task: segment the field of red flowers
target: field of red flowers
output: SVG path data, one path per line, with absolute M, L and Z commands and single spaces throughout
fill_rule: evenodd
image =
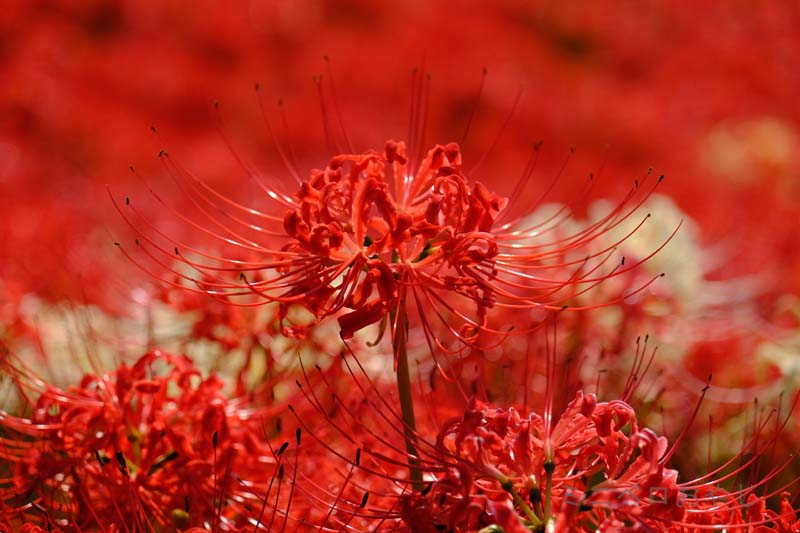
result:
M 241 1 L 10 0 L 0 14 L 0 436 L 0 532 L 401 531 L 413 532 L 800 531 L 800 224 L 800 6 L 793 2 L 542 2 L 262 0 Z

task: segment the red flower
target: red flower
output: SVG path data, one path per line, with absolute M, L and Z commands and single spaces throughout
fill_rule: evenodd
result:
M 337 316 L 343 339 L 374 322 L 390 326 L 393 336 L 406 315 L 418 315 L 432 352 L 453 350 L 440 341 L 449 334 L 463 344 L 475 344 L 482 332 L 495 337 L 507 333 L 489 323 L 488 310 L 497 306 L 513 312 L 529 309 L 559 310 L 568 306 L 573 297 L 612 277 L 635 268 L 638 263 L 612 262 L 613 246 L 577 259 L 573 258 L 597 236 L 620 224 L 642 201 L 640 190 L 649 195 L 641 183 L 603 219 L 576 234 L 541 243 L 541 238 L 561 222 L 558 216 L 536 225 L 512 217 L 507 207 L 508 201 L 468 178 L 463 169 L 460 149 L 453 143 L 433 147 L 417 164 L 402 142 L 389 141 L 384 151 L 334 156 L 324 170 L 314 170 L 292 198 L 260 183 L 271 200 L 288 209 L 282 218 L 241 206 L 210 190 L 171 160 L 166 163 L 176 177 L 189 181 L 197 205 L 208 202 L 217 212 L 201 211 L 213 220 L 213 231 L 180 212 L 178 216 L 220 242 L 239 251 L 235 260 L 187 249 L 200 259 L 185 256 L 185 244 L 167 238 L 163 232 L 148 236 L 132 219 L 131 224 L 140 236 L 137 243 L 158 268 L 172 270 L 165 283 L 241 305 L 258 305 L 231 298 L 255 294 L 264 302 L 278 302 L 285 336 L 303 335 L 306 328 L 329 316 Z M 290 305 L 303 305 L 315 316 L 311 322 L 296 323 L 289 319 Z M 199 274 L 192 275 L 168 266 L 163 255 L 176 259 Z M 281 242 L 277 221 L 281 220 L 285 237 Z M 239 274 L 237 282 L 225 277 L 230 271 Z M 530 331 L 530 326 L 514 330 L 520 334 Z
M 764 497 L 756 497 L 755 490 L 769 479 L 731 494 L 717 488 L 714 496 L 708 492 L 714 487 L 713 473 L 694 481 L 678 483 L 678 471 L 665 466 L 675 451 L 667 449 L 667 440 L 638 425 L 633 408 L 621 401 L 597 402 L 594 396 L 579 392 L 550 431 L 547 414 L 522 416 L 515 408 L 498 409 L 474 400 L 464 415 L 445 422 L 437 438 L 430 463 L 433 480 L 425 491 L 404 496 L 401 507 L 402 516 L 413 531 L 499 531 L 528 531 L 546 527 L 547 531 L 687 531 L 700 524 L 735 527 L 761 526 L 766 531 L 796 531 L 795 514 L 784 494 L 781 513 L 766 510 Z
M 262 503 L 254 494 L 242 491 L 236 477 L 265 484 L 274 474 L 275 460 L 261 461 L 274 456 L 260 435 L 261 425 L 249 426 L 246 415 L 220 393 L 222 382 L 214 376 L 204 379 L 188 358 L 151 350 L 131 367 L 124 365 L 108 375 L 87 375 L 78 386 L 63 391 L 46 385 L 4 359 L 3 368 L 24 390 L 32 387 L 40 394 L 27 417 L 16 417 L 0 411 L 0 431 L 3 435 L 0 455 L 7 466 L 0 499 L 4 518 L 12 525 L 26 523 L 68 531 L 113 531 L 128 527 L 143 531 L 183 529 L 193 525 L 215 524 L 224 519 L 229 524 L 245 523 L 252 513 L 248 508 Z

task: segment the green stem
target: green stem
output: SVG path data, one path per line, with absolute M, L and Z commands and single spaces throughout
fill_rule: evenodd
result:
M 416 445 L 416 426 L 407 351 L 408 325 L 405 314 L 401 311 L 399 318 L 397 316 L 397 311 L 391 311 L 390 321 L 397 326 L 393 338 L 393 347 L 397 362 L 396 376 L 402 416 L 404 424 L 404 434 L 411 482 L 413 490 L 418 491 L 423 490 L 422 475 Z
M 551 511 L 551 505 L 552 483 L 553 473 L 555 469 L 555 464 L 549 460 L 544 463 L 544 467 L 546 475 L 546 487 L 544 511 L 544 523 L 548 524 L 550 519 Z
M 512 481 L 507 478 L 503 478 L 500 482 L 502 488 L 511 495 L 514 501 L 526 515 L 529 521 L 531 526 L 535 528 L 542 523 L 533 511 L 517 492 L 513 487 Z

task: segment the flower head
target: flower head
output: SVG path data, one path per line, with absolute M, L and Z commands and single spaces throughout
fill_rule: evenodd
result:
M 12 524 L 28 523 L 68 531 L 114 531 L 126 525 L 142 531 L 176 530 L 224 519 L 233 525 L 249 516 L 246 498 L 237 497 L 241 505 L 227 503 L 239 489 L 235 478 L 269 480 L 273 464 L 247 459 L 271 456 L 266 442 L 258 438 L 259 426 L 252 428 L 221 393 L 222 381 L 214 375 L 204 379 L 188 358 L 175 356 L 155 350 L 144 355 L 132 366 L 124 365 L 105 375 L 88 375 L 76 386 L 64 391 L 44 384 L 25 370 L 4 360 L 3 368 L 21 387 L 39 392 L 27 416 L 19 417 L 0 411 L 0 431 L 3 435 L 0 455 L 9 468 L 5 470 L 0 501 L 4 517 Z
M 478 183 L 470 187 L 460 168 L 462 154 L 455 143 L 432 148 L 414 173 L 410 174 L 405 144 L 389 141 L 383 153 L 372 152 L 334 157 L 324 171 L 314 171 L 297 194 L 298 206 L 285 214 L 284 225 L 291 242 L 283 249 L 306 256 L 306 260 L 320 276 L 318 285 L 308 287 L 302 282 L 308 275 L 302 272 L 298 290 L 309 297 L 308 305 L 318 317 L 333 314 L 343 307 L 349 311 L 338 317 L 343 337 L 349 338 L 359 329 L 383 319 L 405 299 L 409 290 L 453 289 L 474 300 L 480 315 L 491 303 L 490 290 L 470 268 L 480 265 L 491 271 L 499 247 L 492 232 L 494 221 L 506 202 Z
M 713 473 L 693 481 L 680 482 L 678 470 L 666 466 L 675 448 L 669 448 L 666 438 L 638 425 L 634 408 L 622 401 L 598 402 L 594 396 L 579 392 L 550 430 L 547 426 L 547 413 L 522 415 L 515 408 L 499 409 L 474 400 L 464 414 L 444 423 L 436 440 L 440 468 L 425 491 L 405 496 L 400 509 L 404 519 L 414 531 L 508 531 L 536 531 L 546 527 L 548 531 L 688 531 L 697 526 L 763 527 L 765 531 L 795 531 L 795 514 L 784 494 L 780 513 L 766 509 L 766 497 L 754 493 L 761 482 L 732 493 L 716 486 Z M 731 476 L 720 476 L 720 482 Z
M 337 317 L 343 339 L 376 322 L 389 327 L 393 336 L 410 315 L 417 317 L 432 352 L 450 352 L 481 342 L 494 345 L 513 329 L 516 335 L 529 332 L 542 322 L 529 312 L 586 308 L 575 298 L 609 278 L 628 272 L 641 263 L 612 259 L 618 243 L 587 253 L 587 244 L 626 220 L 652 191 L 637 181 L 630 194 L 603 218 L 569 236 L 554 231 L 564 220 L 563 212 L 536 222 L 514 215 L 510 207 L 530 179 L 535 165 L 530 164 L 510 199 L 503 198 L 480 183 L 471 180 L 463 166 L 460 148 L 454 143 L 434 146 L 417 164 L 403 142 L 388 141 L 383 151 L 334 155 L 324 169 L 312 171 L 291 196 L 256 177 L 268 200 L 282 208 L 284 217 L 248 208 L 218 194 L 162 152 L 167 168 L 186 185 L 201 213 L 214 224 L 208 228 L 182 212 L 176 215 L 210 237 L 238 251 L 225 257 L 200 251 L 154 228 L 154 235 L 144 232 L 141 225 L 129 219 L 139 238 L 136 243 L 160 270 L 172 271 L 163 281 L 237 305 L 280 304 L 279 320 L 286 336 L 302 336 L 307 328 L 328 317 Z M 513 328 L 493 325 L 488 314 L 493 307 L 512 313 L 529 311 Z M 313 313 L 312 321 L 292 321 L 291 307 L 300 304 Z M 183 271 L 168 265 L 163 255 L 182 263 Z M 255 295 L 256 301 L 237 299 Z M 454 337 L 455 345 L 445 341 Z

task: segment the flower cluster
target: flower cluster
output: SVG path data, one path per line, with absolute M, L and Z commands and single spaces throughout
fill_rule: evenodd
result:
M 268 198 L 284 207 L 283 218 L 246 208 L 203 185 L 163 152 L 167 168 L 191 187 L 192 202 L 221 214 L 204 233 L 234 251 L 232 258 L 186 245 L 145 220 L 129 199 L 117 208 L 136 233 L 139 253 L 124 252 L 133 262 L 165 283 L 163 298 L 180 312 L 201 311 L 188 337 L 219 344 L 223 354 L 246 347 L 247 359 L 236 372 L 234 397 L 219 377 L 202 373 L 189 358 L 151 349 L 131 366 L 85 376 L 78 385 L 62 390 L 47 384 L 9 352 L 2 364 L 28 415 L 1 414 L 3 457 L 8 464 L 2 506 L 6 525 L 78 531 L 115 530 L 125 523 L 141 531 L 346 530 L 461 531 L 580 531 L 687 530 L 708 525 L 796 531 L 792 504 L 784 493 L 778 511 L 766 507 L 768 499 L 793 485 L 794 479 L 770 493 L 766 488 L 786 468 L 775 468 L 745 488 L 729 491 L 718 487 L 734 475 L 717 470 L 685 482 L 670 462 L 686 432 L 669 448 L 665 437 L 641 425 L 629 401 L 656 355 L 640 342 L 619 399 L 603 402 L 580 388 L 585 375 L 579 364 L 556 355 L 568 347 L 556 332 L 560 322 L 580 343 L 585 320 L 561 319 L 562 311 L 635 306 L 636 299 L 661 275 L 637 277 L 639 268 L 672 240 L 677 228 L 662 236 L 654 250 L 610 261 L 651 217 L 636 215 L 661 180 L 639 182 L 617 206 L 577 228 L 560 210 L 548 215 L 510 215 L 510 202 L 465 176 L 457 144 L 436 145 L 415 165 L 404 143 L 389 141 L 382 152 L 335 156 L 288 197 L 264 185 Z M 537 378 L 546 381 L 543 414 L 522 414 L 516 401 L 497 402 L 498 388 L 509 387 L 487 355 L 499 352 L 521 373 L 523 407 L 528 405 L 528 390 Z M 383 342 L 359 344 L 356 333 L 375 324 L 389 329 L 394 366 L 386 365 Z M 334 363 L 314 335 L 335 317 L 343 354 Z M 752 472 L 766 445 L 734 470 Z M 253 385 L 252 366 L 263 353 L 266 369 Z M 272 309 L 259 319 L 246 309 L 263 306 Z M 265 228 L 245 221 L 246 214 L 266 220 Z M 181 220 L 202 229 L 190 215 L 174 211 Z M 558 384 L 557 366 L 574 376 Z M 552 416 L 561 398 L 567 406 L 557 420 Z M 418 387 L 412 383 L 411 356 L 417 364 Z M 245 230 L 263 238 L 262 244 L 244 235 Z M 426 341 L 408 349 L 419 333 Z M 510 345 L 512 339 L 523 339 L 525 348 Z
M 480 533 L 693 532 L 800 533 L 797 388 L 800 315 L 797 237 L 799 155 L 796 7 L 780 0 L 758 7 L 709 1 L 715 32 L 689 7 L 657 0 L 648 6 L 481 4 L 468 10 L 398 1 L 386 8 L 361 0 L 210 6 L 155 0 L 145 7 L 124 2 L 54 0 L 51 4 L 11 1 L 0 24 L 0 71 L 13 81 L 0 87 L 0 195 L 7 199 L 0 231 L 0 533 L 371 531 Z M 421 46 L 429 52 L 413 72 L 407 133 L 394 132 L 398 71 L 387 58 Z M 294 79 L 319 60 L 315 38 L 333 54 L 307 91 Z M 254 88 L 261 113 L 253 113 L 240 80 L 268 78 Z M 511 79 L 523 82 L 534 103 L 508 98 Z M 119 215 L 108 217 L 97 208 L 107 182 L 106 191 Z M 215 91 L 230 102 L 207 113 L 206 97 Z M 273 108 L 265 102 L 273 90 L 293 95 Z
M 409 495 L 403 502 L 403 516 L 413 531 L 496 531 L 525 532 L 545 527 L 550 531 L 668 530 L 710 524 L 737 526 L 760 525 L 764 530 L 792 531 L 800 527 L 784 493 L 780 513 L 766 510 L 764 498 L 756 496 L 749 488 L 733 496 L 705 479 L 703 483 L 679 482 L 679 472 L 666 465 L 674 451 L 669 450 L 666 438 L 638 425 L 634 410 L 623 401 L 598 402 L 594 396 L 579 391 L 552 428 L 548 430 L 546 418 L 534 413 L 523 417 L 515 408 L 501 409 L 474 401 L 463 415 L 447 421 L 436 438 L 436 449 L 444 473 L 431 482 L 423 492 Z
M 37 393 L 29 416 L 0 415 L 3 432 L 1 456 L 7 466 L 3 475 L 2 507 L 4 519 L 11 525 L 36 524 L 48 530 L 107 531 L 125 524 L 142 531 L 189 528 L 215 521 L 244 524 L 250 514 L 246 498 L 239 496 L 241 480 L 269 478 L 275 466 L 266 441 L 260 438 L 261 425 L 251 420 L 257 413 L 244 411 L 221 393 L 222 383 L 215 375 L 204 378 L 188 358 L 154 350 L 141 357 L 133 366 L 123 365 L 111 373 L 85 376 L 78 385 L 65 391 L 46 385 L 6 357 L 2 368 L 26 394 Z

